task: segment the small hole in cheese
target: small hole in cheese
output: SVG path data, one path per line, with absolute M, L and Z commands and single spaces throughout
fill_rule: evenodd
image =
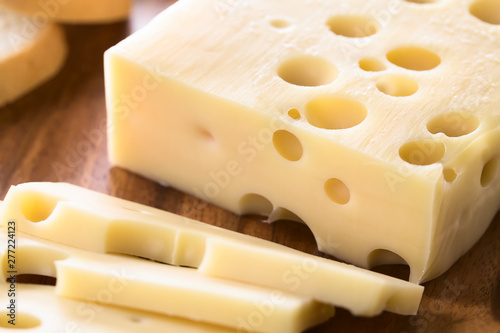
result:
M 416 93 L 419 88 L 417 83 L 411 79 L 405 76 L 399 75 L 388 75 L 380 77 L 377 81 L 376 84 L 377 89 L 383 93 L 395 97 L 405 97 L 410 96 Z
M 273 27 L 277 29 L 284 29 L 289 27 L 292 25 L 290 21 L 286 19 L 282 18 L 273 18 L 269 20 L 269 24 Z
M 474 115 L 469 113 L 461 112 L 451 112 L 442 114 L 431 119 L 427 124 L 427 128 L 431 134 L 443 133 L 449 137 L 458 137 L 463 136 L 469 134 L 473 132 L 478 128 L 480 123 L 478 118 Z
M 332 32 L 339 35 L 352 38 L 356 38 L 367 37 L 376 34 L 380 30 L 380 26 L 377 21 L 365 16 L 351 15 L 343 15 L 341 16 L 335 16 L 328 19 L 327 24 Z
M 399 153 L 400 157 L 405 161 L 411 164 L 424 166 L 425 165 L 429 165 L 437 162 L 441 160 L 445 152 L 445 148 L 444 144 L 438 141 L 432 140 L 419 140 L 415 141 L 412 141 L 405 144 L 400 148 Z
M 315 127 L 326 129 L 344 129 L 353 127 L 363 122 L 367 115 L 367 108 L 361 103 L 351 99 L 336 97 L 320 97 L 309 101 L 306 105 L 306 110 L 305 114 L 308 122 Z
M 57 204 L 60 200 L 57 198 L 46 195 L 42 193 L 25 191 L 22 195 L 21 202 L 21 209 L 22 213 L 27 220 L 35 223 L 44 221 L 48 219 L 53 212 Z
M 242 197 L 239 202 L 240 212 L 241 215 L 248 214 L 254 214 L 264 216 L 268 216 L 272 213 L 273 209 L 273 205 L 268 199 L 261 195 L 253 193 L 249 193 Z
M 33 315 L 29 314 L 25 312 L 16 311 L 15 325 L 10 324 L 8 321 L 9 315 L 10 313 L 6 311 L 1 311 L 0 314 L 2 320 L 0 320 L 0 327 L 10 329 L 14 328 L 15 329 L 28 329 L 35 328 L 41 325 L 41 320 Z
M 447 168 L 443 170 L 443 176 L 446 182 L 452 182 L 457 178 L 457 174 L 454 169 L 449 168 Z
M 334 202 L 338 204 L 343 205 L 348 203 L 350 199 L 350 192 L 348 188 L 345 183 L 340 180 L 336 178 L 330 178 L 325 182 L 324 187 L 325 192 L 330 199 Z
M 469 10 L 472 15 L 484 22 L 495 25 L 500 25 L 500 0 L 480 0 L 475 2 L 470 6 Z
M 337 78 L 338 72 L 337 68 L 330 62 L 327 59 L 317 56 L 304 55 L 288 59 L 281 63 L 277 71 L 278 76 L 285 81 L 293 85 L 310 87 L 326 85 L 332 82 Z
M 490 160 L 484 165 L 481 175 L 480 182 L 482 187 L 486 187 L 490 185 L 493 181 L 497 174 L 499 167 L 499 160 L 498 158 L 494 158 Z
M 301 117 L 300 112 L 296 109 L 290 109 L 288 112 L 288 116 L 292 117 L 291 118 L 296 120 L 300 118 Z
M 365 71 L 375 72 L 382 71 L 386 69 L 386 67 L 383 63 L 376 59 L 372 58 L 363 58 L 358 63 L 360 68 Z
M 283 130 L 279 130 L 273 133 L 273 144 L 278 153 L 284 158 L 290 161 L 298 161 L 302 156 L 303 152 L 303 148 L 301 143 L 297 137 L 289 131 Z
M 433 52 L 427 49 L 420 47 L 407 46 L 394 49 L 387 53 L 386 57 L 389 61 L 395 65 L 406 69 L 418 71 L 430 70 L 438 66 L 442 62 L 439 56 Z

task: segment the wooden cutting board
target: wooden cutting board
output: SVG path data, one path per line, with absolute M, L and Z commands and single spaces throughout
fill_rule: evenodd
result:
M 53 79 L 28 95 L 17 101 L 0 109 L 0 197 L 3 198 L 11 185 L 31 181 L 64 181 L 123 198 L 159 208 L 222 227 L 273 241 L 307 252 L 319 255 L 313 236 L 306 226 L 294 222 L 280 221 L 273 224 L 264 224 L 256 217 L 248 216 L 240 217 L 174 189 L 161 186 L 151 181 L 110 165 L 107 159 L 104 86 L 103 77 L 103 52 L 146 23 L 155 15 L 170 5 L 174 0 L 137 0 L 130 21 L 108 25 L 69 25 L 64 27 L 69 41 L 69 57 L 61 73 Z M 354 317 L 344 310 L 339 309 L 336 316 L 326 323 L 309 331 L 315 333 L 336 331 L 341 332 L 500 332 L 500 216 L 498 214 L 481 240 L 447 272 L 440 277 L 425 284 L 424 296 L 417 316 L 408 317 L 385 313 L 373 318 Z M 385 266 L 376 270 L 398 277 L 408 278 L 409 268 L 401 266 Z

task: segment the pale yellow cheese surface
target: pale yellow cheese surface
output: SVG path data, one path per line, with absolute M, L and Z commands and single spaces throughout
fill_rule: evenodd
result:
M 1 283 L 0 288 L 0 302 L 4 305 L 10 304 L 10 299 L 15 299 L 15 317 L 8 316 L 10 309 L 1 309 L 0 314 L 0 331 L 17 331 L 33 333 L 45 333 L 49 332 L 60 333 L 68 333 L 72 332 L 85 333 L 157 332 L 202 333 L 221 333 L 238 332 L 236 330 L 203 323 L 141 311 L 122 308 L 99 304 L 90 300 L 81 300 L 59 297 L 55 294 L 55 287 L 51 286 L 23 284 L 17 283 L 15 288 L 11 288 L 10 283 Z M 117 284 L 114 291 L 120 290 L 124 285 Z M 13 292 L 15 293 L 15 298 L 8 295 Z M 9 321 L 16 324 L 13 326 Z M 108 287 L 107 291 L 112 292 Z
M 423 282 L 443 273 L 478 240 L 500 207 L 500 16 L 497 0 L 409 1 L 399 0 L 369 1 L 337 1 L 315 0 L 296 2 L 255 0 L 251 1 L 181 0 L 158 16 L 149 25 L 106 52 L 105 61 L 110 160 L 114 164 L 175 187 L 240 214 L 255 213 L 269 216 L 270 221 L 284 216 L 307 223 L 314 234 L 320 250 L 365 268 L 384 263 L 408 263 L 411 282 Z
M 317 302 L 311 299 L 251 285 L 204 276 L 192 268 L 170 266 L 142 259 L 116 255 L 92 253 L 36 238 L 16 232 L 16 268 L 17 274 L 41 274 L 58 278 L 54 292 L 59 296 L 105 305 L 121 306 L 125 308 L 178 317 L 200 322 L 224 326 L 236 330 L 249 327 L 248 331 L 263 332 L 301 332 L 309 327 L 325 321 L 334 314 L 334 308 Z M 4 263 L 2 273 L 4 278 L 9 277 L 10 268 Z M 8 251 L 2 250 L 2 261 L 8 263 Z M 0 238 L 3 245 L 7 244 L 7 238 L 4 234 Z M 269 307 L 273 309 L 264 315 L 260 311 Z
M 19 98 L 52 77 L 61 69 L 67 54 L 67 47 L 64 33 L 58 25 L 46 21 L 41 23 L 31 18 L 14 12 L 0 5 L 0 106 Z
M 132 0 L 0 0 L 0 4 L 10 9 L 24 14 L 39 21 L 53 21 L 67 23 L 108 23 L 126 19 L 130 12 L 132 5 Z
M 93 252 L 122 254 L 142 257 L 169 264 L 197 268 L 199 274 L 231 280 L 269 288 L 280 293 L 298 295 L 307 299 L 314 299 L 320 302 L 345 308 L 357 315 L 373 316 L 385 310 L 402 314 L 416 314 L 424 290 L 421 286 L 349 265 L 310 255 L 267 241 L 220 228 L 146 206 L 109 196 L 65 183 L 26 183 L 10 188 L 0 213 L 0 220 L 5 227 L 8 221 L 15 221 L 17 230 L 47 240 Z M 76 274 L 73 266 L 61 263 L 59 267 L 69 267 L 60 273 Z M 101 269 L 112 269 L 113 265 L 106 265 Z M 210 290 L 207 286 L 201 288 Z

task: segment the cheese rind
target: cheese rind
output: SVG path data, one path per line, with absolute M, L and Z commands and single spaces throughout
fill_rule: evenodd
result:
M 29 16 L 47 21 L 55 21 L 65 23 L 108 23 L 126 19 L 130 12 L 132 5 L 132 0 L 109 0 L 105 1 L 95 0 L 72 0 L 68 1 L 50 0 L 0 0 L 1 5 Z
M 19 231 L 66 245 L 98 253 L 118 253 L 142 257 L 178 266 L 200 267 L 200 273 L 262 286 L 319 300 L 324 303 L 344 307 L 358 315 L 373 316 L 385 310 L 403 314 L 413 314 L 417 311 L 423 291 L 421 286 L 345 264 L 307 254 L 267 241 L 216 227 L 153 208 L 99 193 L 65 183 L 26 183 L 10 188 L 0 212 L 0 220 L 3 225 L 9 221 L 15 221 Z M 315 267 L 314 272 L 309 272 L 301 288 L 295 289 L 283 280 L 283 275 L 305 263 Z M 236 266 L 243 265 L 247 267 L 239 272 L 227 268 L 232 261 Z M 252 268 L 273 265 L 273 270 Z M 223 254 L 227 250 L 235 255 Z M 228 262 L 220 263 L 227 256 Z M 364 294 L 359 290 L 370 290 Z
M 310 1 L 291 6 L 282 1 L 235 1 L 224 7 L 220 1 L 183 0 L 163 12 L 146 27 L 107 51 L 105 57 L 106 92 L 109 124 L 109 156 L 112 163 L 187 192 L 237 213 L 256 213 L 273 216 L 273 211 L 291 211 L 311 228 L 320 250 L 365 268 L 384 263 L 409 263 L 411 282 L 424 282 L 443 273 L 478 240 L 500 207 L 500 158 L 499 67 L 500 25 L 486 21 L 469 10 L 476 1 L 466 0 L 419 4 L 406 1 Z M 375 59 L 377 66 L 367 68 L 362 59 Z
M 51 23 L 41 25 L 26 16 L 15 13 L 0 6 L 0 106 L 12 101 L 24 95 L 52 77 L 61 69 L 67 54 L 67 47 L 63 30 L 58 25 Z
M 127 308 L 189 319 L 195 321 L 214 324 L 239 330 L 242 325 L 251 326 L 249 331 L 262 332 L 301 332 L 307 328 L 325 321 L 334 314 L 334 308 L 317 302 L 311 299 L 256 286 L 204 276 L 194 269 L 165 265 L 137 258 L 116 255 L 92 253 L 36 238 L 16 232 L 16 266 L 17 274 L 39 274 L 57 277 L 55 291 L 57 295 L 105 305 L 121 306 Z M 5 263 L 2 270 L 3 277 L 7 279 L 9 269 Z M 7 263 L 7 250 L 0 250 L 3 262 Z M 264 315 L 260 312 L 263 307 L 273 308 Z M 0 237 L 2 244 L 6 244 L 8 239 L 5 235 Z M 255 315 L 259 318 L 258 322 L 253 322 Z
M 16 299 L 16 328 L 25 327 L 22 332 L 39 333 L 54 332 L 107 333 L 136 332 L 140 331 L 149 332 L 161 332 L 159 331 L 186 333 L 219 333 L 238 332 L 233 329 L 171 317 L 156 314 L 147 312 L 97 304 L 90 301 L 72 299 L 61 297 L 57 297 L 53 286 L 22 284 L 17 283 L 15 290 L 17 294 Z M 1 283 L 0 288 L 0 302 L 7 305 L 10 300 L 8 297 L 10 284 Z M 12 319 L 1 310 L 0 328 L 10 328 L 14 326 L 7 322 Z

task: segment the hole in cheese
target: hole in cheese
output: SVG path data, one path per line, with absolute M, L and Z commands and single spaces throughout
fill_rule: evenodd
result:
M 25 275 L 50 277 L 55 279 L 57 275 L 56 271 L 55 262 L 67 259 L 70 256 L 65 252 L 45 247 L 37 246 L 26 245 L 20 246 L 16 249 L 16 266 L 18 275 Z M 9 271 L 8 253 L 6 252 L 2 260 L 2 269 L 4 273 Z M 11 274 L 6 274 L 4 275 L 8 276 Z
M 445 147 L 443 143 L 433 140 L 418 140 L 416 141 L 412 141 L 405 144 L 400 148 L 399 153 L 400 157 L 405 161 L 411 164 L 418 165 L 429 165 L 437 162 L 443 158 L 445 151 Z
M 377 266 L 391 264 L 401 264 L 408 265 L 406 261 L 400 256 L 394 252 L 389 250 L 383 249 L 378 249 L 371 251 L 367 258 L 368 262 L 368 267 L 372 268 Z
M 57 281 L 58 280 L 54 277 L 45 275 L 37 274 L 18 274 L 16 277 L 16 283 L 25 284 L 46 285 L 55 286 Z
M 500 25 L 500 1 L 496 0 L 480 0 L 475 2 L 470 6 L 469 10 L 471 14 L 482 21 L 487 23 L 496 25 Z
M 442 114 L 431 119 L 427 124 L 427 128 L 431 134 L 443 133 L 449 137 L 458 137 L 463 136 L 469 134 L 473 132 L 478 128 L 480 123 L 478 118 L 470 113 L 460 112 L 451 112 Z
M 481 175 L 480 182 L 482 187 L 486 187 L 490 185 L 493 181 L 498 171 L 499 164 L 499 160 L 498 158 L 494 158 L 490 160 L 484 165 Z
M 453 169 L 449 168 L 447 168 L 443 170 L 443 174 L 445 181 L 449 182 L 453 182 L 457 177 L 457 173 Z
M 330 178 L 325 182 L 324 187 L 325 192 L 330 199 L 334 202 L 338 204 L 343 205 L 348 203 L 350 199 L 350 192 L 348 188 L 345 183 L 340 180 L 336 178 Z
M 376 34 L 380 30 L 380 26 L 377 21 L 365 16 L 351 15 L 344 15 L 340 16 L 335 16 L 328 19 L 327 24 L 332 32 L 338 35 L 353 38 L 367 37 Z
M 292 25 L 290 21 L 286 19 L 282 18 L 272 18 L 270 19 L 269 20 L 269 24 L 273 27 L 277 29 L 284 29 L 289 27 Z
M 334 81 L 338 75 L 338 69 L 330 62 L 322 57 L 305 55 L 288 59 L 281 63 L 278 68 L 277 73 L 280 78 L 291 84 L 299 86 L 309 86 L 309 87 L 326 85 Z
M 48 195 L 40 193 L 34 192 L 30 192 L 26 191 L 21 199 L 21 211 L 24 216 L 27 220 L 35 223 L 44 221 L 50 217 L 54 210 L 57 204 L 60 200 L 58 198 Z
M 442 62 L 439 56 L 433 52 L 424 48 L 418 47 L 401 47 L 392 50 L 388 52 L 386 56 L 389 61 L 395 65 L 406 69 L 418 71 L 430 70 L 438 66 Z
M 383 63 L 376 59 L 372 58 L 363 58 L 358 63 L 360 68 L 365 71 L 375 72 L 382 71 L 386 69 L 386 67 Z
M 264 216 L 268 216 L 272 213 L 273 209 L 273 205 L 268 199 L 263 196 L 258 194 L 251 193 L 245 195 L 240 199 L 239 204 L 241 214 L 254 214 Z
M 290 109 L 287 114 L 293 119 L 297 120 L 298 119 L 301 117 L 300 112 L 296 109 Z
M 299 140 L 295 135 L 288 131 L 284 130 L 279 130 L 273 133 L 273 144 L 277 152 L 284 158 L 290 161 L 297 161 L 301 158 L 303 153 L 303 149 L 302 145 Z
M 418 84 L 414 81 L 406 76 L 396 75 L 388 75 L 381 77 L 377 80 L 376 85 L 377 89 L 383 93 L 395 97 L 405 97 L 410 96 L 414 94 L 418 91 Z
M 8 323 L 9 318 L 9 312 L 5 311 L 1 311 L 0 314 L 2 320 L 0 320 L 0 328 L 17 329 L 28 329 L 37 327 L 41 325 L 41 320 L 33 315 L 29 314 L 25 312 L 21 312 L 17 310 L 15 320 L 15 325 Z
M 306 117 L 308 122 L 313 126 L 325 129 L 343 129 L 350 128 L 359 124 L 367 117 L 367 109 L 363 104 L 357 101 L 345 98 L 333 97 L 320 97 L 309 101 L 306 105 Z

